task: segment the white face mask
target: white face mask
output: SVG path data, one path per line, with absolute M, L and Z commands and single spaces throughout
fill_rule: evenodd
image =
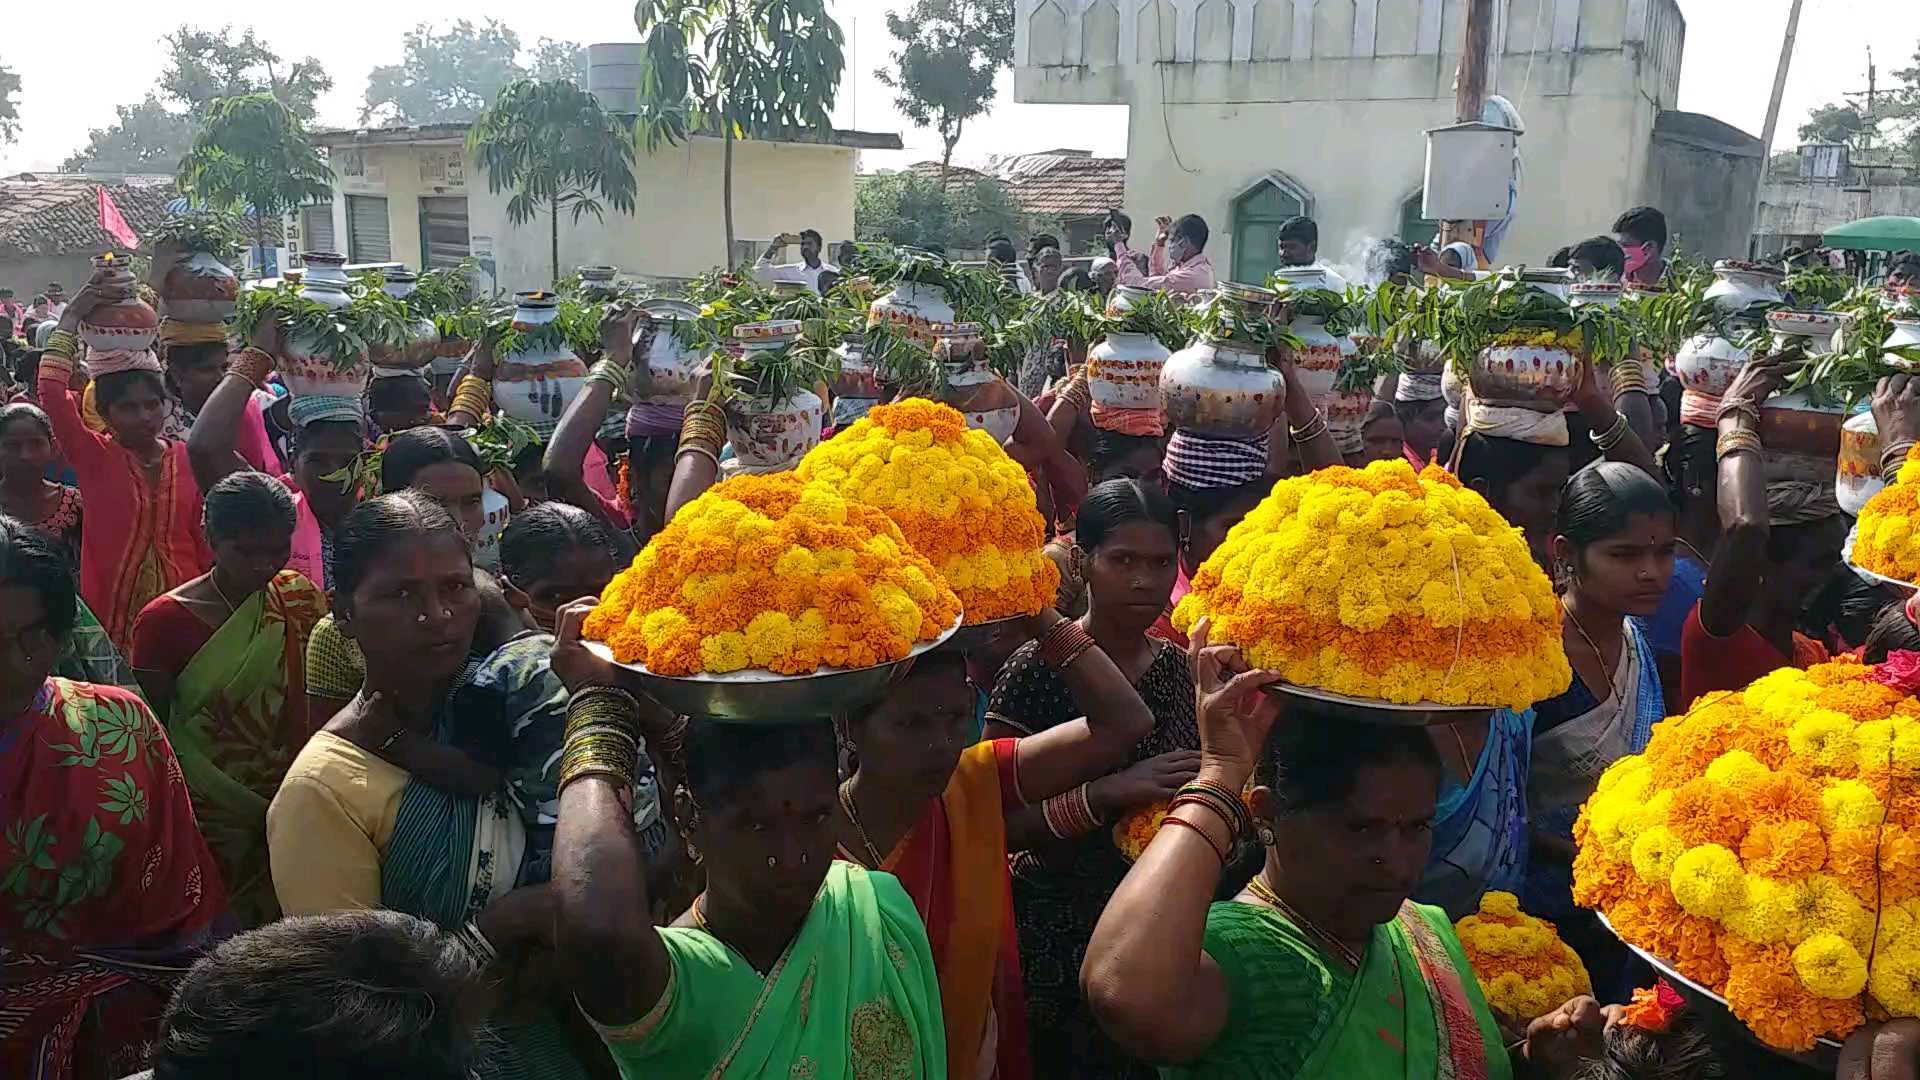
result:
M 1183 262 L 1190 257 L 1193 253 L 1188 240 L 1182 237 L 1174 237 L 1169 239 L 1167 249 L 1169 259 L 1175 263 Z

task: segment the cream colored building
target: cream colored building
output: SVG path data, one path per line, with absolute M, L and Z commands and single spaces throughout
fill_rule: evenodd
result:
M 335 178 L 330 201 L 303 208 L 295 217 L 295 250 L 338 250 L 355 263 L 395 261 L 417 268 L 454 265 L 469 255 L 477 257 L 500 290 L 545 288 L 551 283 L 550 227 L 545 213 L 523 226 L 508 223 L 506 209 L 512 190 L 489 193 L 487 178 L 464 147 L 467 124 L 438 124 L 413 127 L 316 131 L 313 141 L 327 149 Z M 659 278 L 685 278 L 724 263 L 721 140 L 701 136 L 636 159 L 636 206 L 632 215 L 605 208 L 603 221 L 587 215 L 576 225 L 563 209 L 559 237 L 561 274 L 585 264 L 615 264 L 628 273 Z M 782 232 L 812 227 L 831 240 L 853 237 L 853 192 L 858 149 L 900 149 L 898 135 L 837 131 L 819 141 L 741 141 L 734 146 L 734 217 L 738 256 Z
M 1220 275 L 1257 280 L 1275 264 L 1276 227 L 1289 214 L 1308 213 L 1321 225 L 1321 256 L 1337 261 L 1369 237 L 1425 239 L 1435 227 L 1419 218 L 1426 129 L 1450 123 L 1467 0 L 1016 0 L 1015 97 L 1022 102 L 1130 105 L 1126 200 L 1138 243 L 1148 242 L 1154 215 L 1199 212 L 1213 229 L 1209 249 Z M 1686 26 L 1674 0 L 1496 0 L 1489 90 L 1514 102 L 1524 121 L 1524 171 L 1515 218 L 1498 255 L 1502 262 L 1543 262 L 1555 248 L 1607 230 L 1618 211 L 1642 203 L 1660 205 L 1687 246 L 1720 254 L 1744 252 L 1760 158 L 1758 140 L 1707 117 L 1674 112 Z M 1770 66 L 1739 74 L 1763 93 Z

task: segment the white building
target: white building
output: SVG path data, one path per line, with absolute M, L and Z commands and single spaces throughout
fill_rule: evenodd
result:
M 1276 262 L 1275 233 L 1286 216 L 1307 212 L 1321 225 L 1321 256 L 1337 260 L 1368 237 L 1430 238 L 1435 225 L 1419 218 L 1425 129 L 1452 123 L 1467 0 L 1016 0 L 1015 97 L 1022 102 L 1130 105 L 1126 205 L 1143 245 L 1154 215 L 1198 212 L 1213 229 L 1209 250 L 1222 277 L 1258 281 Z M 1524 119 L 1524 173 L 1516 216 L 1500 251 L 1500 261 L 1541 263 L 1559 246 L 1606 231 L 1619 210 L 1645 203 L 1661 206 L 1685 247 L 1714 254 L 1743 254 L 1761 159 L 1758 140 L 1708 117 L 1674 112 L 1686 25 L 1674 0 L 1496 0 L 1489 91 L 1513 101 Z M 1765 92 L 1771 64 L 1738 74 Z

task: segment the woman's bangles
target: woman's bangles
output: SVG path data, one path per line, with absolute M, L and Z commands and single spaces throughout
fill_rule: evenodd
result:
M 226 369 L 227 373 L 239 376 L 255 387 L 263 387 L 274 368 L 274 361 L 271 355 L 261 349 L 249 346 L 229 355 Z
M 476 962 L 478 967 L 483 971 L 492 966 L 498 959 L 498 952 L 474 921 L 469 920 L 462 926 L 452 928 L 449 932 L 466 950 Z
M 1038 642 L 1038 657 L 1045 666 L 1054 671 L 1064 670 L 1096 644 L 1091 634 L 1074 619 L 1061 619 L 1045 632 Z
M 689 453 L 708 458 L 718 469 L 720 453 L 726 441 L 727 429 L 725 413 L 717 403 L 705 400 L 694 400 L 686 404 L 676 457 Z
M 584 688 L 573 695 L 567 705 L 565 734 L 559 766 L 558 787 L 563 791 L 572 781 L 588 776 L 605 776 L 621 788 L 630 787 L 637 771 L 642 740 L 637 728 L 640 705 L 630 693 L 613 687 L 598 686 Z
M 1316 408 L 1313 416 L 1304 424 L 1298 427 L 1289 426 L 1289 436 L 1294 443 L 1307 443 L 1329 431 L 1329 422 L 1324 411 Z
M 1228 862 L 1234 842 L 1251 829 L 1251 817 L 1239 794 L 1217 782 L 1203 778 L 1197 778 L 1180 787 L 1169 805 L 1167 822 L 1179 824 L 1201 835 L 1214 850 L 1223 866 Z M 1171 816 L 1173 812 L 1185 805 L 1196 805 L 1217 816 L 1228 829 L 1225 843 L 1218 842 L 1207 829 L 1194 822 Z
M 492 400 L 492 387 L 490 381 L 469 373 L 461 379 L 452 397 L 449 408 L 449 412 L 464 412 L 473 417 L 483 417 L 489 412 Z
M 1882 451 L 1879 464 L 1881 477 L 1885 483 L 1890 484 L 1896 482 L 1899 471 L 1915 444 L 1911 441 L 1902 440 L 1888 444 Z
M 1093 831 L 1102 824 L 1091 808 L 1087 782 L 1069 791 L 1046 799 L 1042 804 L 1043 817 L 1050 832 L 1058 839 L 1071 839 Z

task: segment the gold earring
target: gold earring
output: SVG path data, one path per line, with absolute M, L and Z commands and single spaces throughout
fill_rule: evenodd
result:
M 1273 847 L 1277 841 L 1270 826 L 1262 824 L 1256 827 L 1256 835 L 1259 842 L 1263 847 Z

